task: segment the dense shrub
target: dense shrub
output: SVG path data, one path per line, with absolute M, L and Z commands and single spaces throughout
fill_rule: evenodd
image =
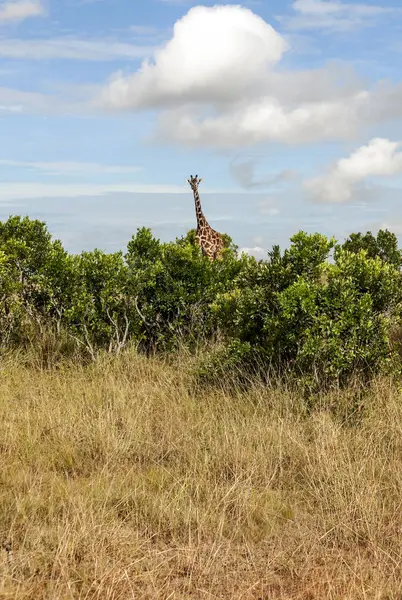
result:
M 69 255 L 58 240 L 53 240 L 44 223 L 26 218 L 11 217 L 0 224 L 0 342 L 3 349 L 27 346 L 45 328 L 56 336 L 65 336 L 77 347 L 93 358 L 100 351 L 119 352 L 127 343 L 133 343 L 145 353 L 173 351 L 184 344 L 192 350 L 201 343 L 218 342 L 199 371 L 212 380 L 225 372 L 271 374 L 291 374 L 310 389 L 317 389 L 334 383 L 342 385 L 357 375 L 365 379 L 375 373 L 399 369 L 391 341 L 398 324 L 402 305 L 400 268 L 402 261 L 395 236 L 386 230 L 377 234 L 352 234 L 342 246 L 320 234 L 297 233 L 283 254 L 278 246 L 273 247 L 266 260 L 259 261 L 246 255 L 238 256 L 237 249 L 227 236 L 222 259 L 211 263 L 194 243 L 195 231 L 171 243 L 163 243 L 153 237 L 149 229 L 139 229 L 128 244 L 127 251 L 108 254 L 97 249 L 77 255 Z
M 222 260 L 211 262 L 203 256 L 198 247 L 194 245 L 194 232 L 190 231 L 186 238 L 163 244 L 153 238 L 150 230 L 144 228 L 139 230 L 129 243 L 126 258 L 128 273 L 128 291 L 135 308 L 137 324 L 136 336 L 142 347 L 148 351 L 157 349 L 172 349 L 185 342 L 192 345 L 198 341 L 211 339 L 215 335 L 217 328 L 216 316 L 210 308 L 217 295 L 231 288 L 233 279 L 239 274 L 246 258 L 238 260 L 235 247 L 227 239 L 227 246 L 224 251 Z
M 318 234 L 310 235 L 301 232 L 292 238 L 290 247 L 282 256 L 276 247 L 266 262 L 250 261 L 235 282 L 232 291 L 217 298 L 215 306 L 234 352 L 226 348 L 215 357 L 217 364 L 224 370 L 229 363 L 232 369 L 235 356 L 243 366 L 256 365 L 264 371 L 269 367 L 275 373 L 290 372 L 300 377 L 304 384 L 314 388 L 334 382 L 343 384 L 352 376 L 367 376 L 395 366 L 390 340 L 392 325 L 397 321 L 401 301 L 400 274 L 393 264 L 378 257 L 369 258 L 366 250 L 351 252 L 344 248 L 336 248 L 334 265 L 326 261 L 335 242 Z
M 35 328 L 45 320 L 53 319 L 55 323 L 60 321 L 60 313 L 71 291 L 72 259 L 64 249 L 59 241 L 52 241 L 51 236 L 44 224 L 38 221 L 17 217 L 10 217 L 6 223 L 0 223 L 0 340 L 2 346 L 25 343 Z
M 375 237 L 370 231 L 365 234 L 357 233 L 352 233 L 342 246 L 339 246 L 337 250 L 342 249 L 356 253 L 362 250 L 366 250 L 368 257 L 372 258 L 379 257 L 385 262 L 392 264 L 398 269 L 402 266 L 402 252 L 399 250 L 396 235 L 386 230 L 380 230 Z

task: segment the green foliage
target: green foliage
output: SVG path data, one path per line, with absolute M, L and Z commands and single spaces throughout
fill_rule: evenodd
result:
M 376 238 L 370 231 L 365 234 L 358 233 L 354 233 L 345 241 L 343 245 L 338 247 L 337 250 L 343 249 L 352 252 L 357 253 L 361 250 L 366 250 L 368 257 L 372 258 L 379 257 L 385 262 L 392 264 L 399 269 L 402 264 L 402 253 L 398 248 L 398 243 L 395 235 L 387 230 L 380 230 Z
M 130 303 L 127 294 L 127 269 L 121 252 L 109 254 L 96 249 L 91 252 L 84 252 L 79 256 L 74 257 L 70 293 L 65 299 L 63 321 L 75 339 L 87 348 L 94 355 L 96 348 L 105 348 L 119 350 L 121 343 L 126 341 L 130 326 L 128 319 Z
M 335 264 L 329 264 L 326 259 L 335 242 L 317 234 L 308 236 L 302 232 L 293 238 L 291 247 L 281 256 L 278 248 L 274 248 L 267 262 L 250 261 L 235 282 L 232 290 L 218 298 L 215 307 L 229 339 L 248 345 L 258 357 L 258 364 L 273 367 L 279 373 L 292 373 L 310 388 L 319 388 L 334 383 L 343 384 L 355 375 L 366 376 L 390 368 L 393 362 L 390 340 L 392 325 L 396 322 L 401 300 L 401 277 L 394 265 L 379 258 L 369 258 L 365 250 L 355 253 L 340 248 L 336 253 Z
M 211 262 L 204 256 L 195 244 L 193 232 L 173 243 L 162 244 L 153 238 L 149 229 L 144 228 L 139 230 L 129 243 L 126 258 L 129 274 L 129 288 L 137 311 L 138 337 L 142 345 L 148 352 L 157 348 L 170 349 L 177 347 L 184 342 L 191 344 L 213 337 L 216 327 L 216 319 L 211 306 L 217 294 L 226 291 L 241 268 L 242 263 L 236 257 L 235 250 L 228 245 L 224 251 L 222 260 Z
M 69 288 L 67 263 L 71 260 L 59 241 L 53 241 L 44 223 L 26 218 L 12 217 L 6 222 L 0 224 L 0 255 L 1 259 L 0 278 L 0 322 L 1 328 L 0 345 L 19 342 L 27 337 L 32 328 L 33 323 L 39 324 L 42 318 L 55 317 L 59 307 L 64 303 L 64 295 Z
M 27 346 L 45 329 L 68 339 L 78 349 L 94 358 L 99 351 L 118 352 L 130 342 L 146 353 L 173 351 L 183 345 L 193 349 L 201 343 L 220 342 L 199 368 L 202 380 L 216 381 L 229 374 L 247 378 L 250 373 L 289 375 L 311 391 L 335 384 L 341 386 L 354 377 L 367 378 L 376 373 L 399 369 L 400 359 L 393 350 L 392 337 L 400 320 L 402 303 L 401 288 L 401 254 L 393 234 L 381 230 L 377 236 L 354 234 L 342 245 L 317 233 L 310 235 L 301 231 L 291 238 L 290 246 L 282 253 L 277 245 L 273 247 L 266 260 L 259 261 L 246 255 L 238 256 L 237 248 L 227 235 L 221 259 L 212 262 L 203 256 L 195 241 L 195 230 L 171 243 L 162 243 L 146 228 L 139 229 L 129 242 L 126 253 L 108 254 L 99 250 L 72 255 L 66 252 L 59 241 L 52 239 L 44 223 L 26 218 L 12 217 L 0 225 L 0 344 L 2 348 Z M 333 261 L 328 259 L 334 249 Z

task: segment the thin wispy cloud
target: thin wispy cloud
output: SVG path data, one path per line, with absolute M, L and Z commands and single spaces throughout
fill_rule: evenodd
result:
M 143 184 L 92 184 L 58 183 L 52 184 L 40 182 L 10 182 L 6 183 L 0 183 L 0 202 L 22 199 L 26 200 L 40 198 L 71 198 L 85 196 L 100 196 L 112 193 L 184 193 L 187 191 L 184 186 Z
M 261 176 L 256 175 L 256 170 L 259 160 L 257 157 L 251 157 L 247 158 L 241 157 L 236 157 L 229 163 L 229 169 L 232 176 L 237 183 L 242 187 L 246 189 L 259 188 L 266 188 L 284 184 L 294 181 L 298 176 L 297 172 L 291 169 L 285 169 L 279 172 L 267 175 Z
M 7 159 L 0 159 L 0 167 L 3 166 L 28 169 L 33 171 L 37 171 L 52 175 L 81 174 L 131 174 L 138 173 L 143 167 L 126 165 L 113 165 L 97 163 L 85 162 L 62 161 L 58 162 L 41 162 L 19 161 Z
M 270 198 L 268 198 L 259 203 L 259 214 L 264 215 L 266 215 L 272 217 L 277 216 L 280 214 L 280 210 L 277 208 L 274 200 Z
M 13 59 L 36 60 L 51 60 L 56 59 L 98 61 L 113 61 L 118 59 L 137 60 L 151 55 L 155 48 L 151 46 L 127 43 L 105 38 L 101 39 L 83 39 L 65 36 L 65 37 L 42 39 L 0 39 L 0 57 Z
M 157 0 L 160 2 L 166 4 L 179 5 L 183 5 L 190 4 L 192 0 Z
M 318 0 L 297 0 L 292 4 L 293 14 L 286 16 L 276 16 L 282 25 L 288 29 L 294 31 L 313 30 L 317 29 L 339 31 L 347 31 L 361 27 L 376 24 L 379 18 L 399 12 L 395 8 L 369 4 L 347 3 L 335 0 L 334 1 Z
M 0 3 L 0 24 L 19 22 L 29 18 L 42 16 L 46 13 L 44 7 L 39 0 L 13 0 Z
M 134 183 L 105 184 L 89 183 L 45 183 L 41 181 L 19 182 L 12 181 L 10 182 L 0 182 L 0 203 L 15 200 L 26 200 L 38 198 L 74 198 L 83 196 L 94 197 L 116 193 L 165 194 L 182 194 L 189 195 L 189 190 L 188 185 L 160 184 Z M 235 194 L 237 191 L 230 188 L 223 188 L 205 187 L 204 194 Z
M 93 108 L 90 110 L 89 96 L 91 93 L 92 87 L 88 91 L 72 86 L 64 86 L 62 90 L 55 89 L 46 93 L 37 92 L 33 92 L 0 86 L 0 113 L 15 119 L 24 114 L 48 116 L 61 115 L 87 115 L 94 114 Z
M 0 104 L 0 112 L 7 113 L 11 113 L 17 114 L 15 113 L 20 113 L 24 110 L 22 105 L 18 105 L 12 104 L 6 105 Z
M 130 31 L 134 34 L 141 37 L 143 36 L 147 37 L 148 36 L 153 36 L 159 34 L 160 32 L 158 28 L 153 26 L 137 25 L 131 25 L 130 27 Z

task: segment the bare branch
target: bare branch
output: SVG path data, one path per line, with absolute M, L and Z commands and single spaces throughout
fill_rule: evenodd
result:
M 138 298 L 136 297 L 134 297 L 134 302 L 136 310 L 141 319 L 147 327 L 150 327 L 150 325 L 146 320 L 144 316 L 141 312 L 138 306 Z

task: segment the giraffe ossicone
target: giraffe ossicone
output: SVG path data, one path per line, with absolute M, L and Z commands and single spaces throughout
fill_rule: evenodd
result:
M 201 249 L 204 255 L 206 255 L 210 260 L 214 260 L 219 257 L 224 247 L 224 242 L 221 234 L 213 229 L 208 223 L 203 213 L 200 200 L 198 187 L 202 180 L 198 175 L 192 176 L 186 180 L 189 184 L 193 192 L 197 222 L 196 238 L 195 239 L 197 244 Z

